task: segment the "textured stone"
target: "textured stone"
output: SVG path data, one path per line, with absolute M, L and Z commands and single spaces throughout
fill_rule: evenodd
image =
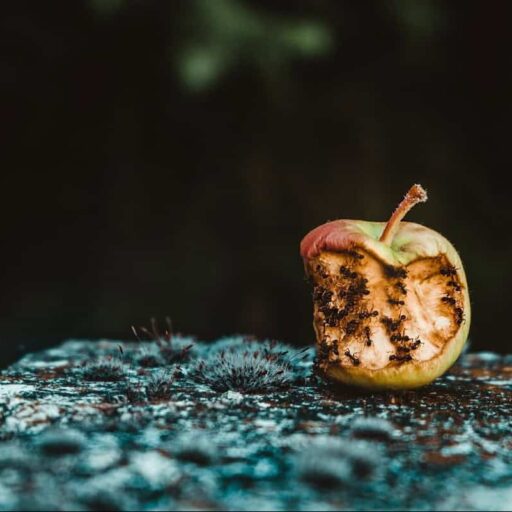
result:
M 512 497 L 512 425 L 509 418 L 512 404 L 512 369 L 509 358 L 493 354 L 467 354 L 449 373 L 426 388 L 410 392 L 367 393 L 347 388 L 336 388 L 311 378 L 303 378 L 313 366 L 309 352 L 306 359 L 282 354 L 277 345 L 271 348 L 294 375 L 290 387 L 252 394 L 233 389 L 220 393 L 191 380 L 197 357 L 217 357 L 219 352 L 197 342 L 187 361 L 166 367 L 155 356 L 156 368 L 140 364 L 141 344 L 104 341 L 94 342 L 74 340 L 52 349 L 28 355 L 0 375 L 0 509 L 88 510 L 223 509 L 237 510 L 278 509 L 370 509 L 465 510 L 510 509 Z M 84 380 L 84 367 L 101 359 L 119 358 L 123 368 L 118 380 Z M 165 371 L 172 376 L 163 394 L 147 393 L 152 381 Z M 253 339 L 247 346 L 237 340 L 232 346 L 224 340 L 225 349 L 255 352 L 258 348 Z

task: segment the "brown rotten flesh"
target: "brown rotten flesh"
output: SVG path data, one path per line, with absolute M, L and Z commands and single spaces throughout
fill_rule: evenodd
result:
M 313 285 L 314 325 L 317 341 L 317 370 L 328 378 L 363 387 L 389 389 L 413 388 L 427 384 L 446 371 L 457 359 L 467 338 L 470 316 L 469 298 L 465 276 L 459 256 L 448 240 L 429 228 L 400 220 L 413 204 L 427 199 L 422 187 L 415 184 L 388 223 L 343 220 L 331 222 L 318 227 L 307 235 L 302 242 L 301 249 L 306 271 Z

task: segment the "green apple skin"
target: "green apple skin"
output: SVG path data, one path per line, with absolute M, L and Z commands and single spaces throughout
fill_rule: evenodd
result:
M 424 226 L 410 222 L 401 222 L 390 246 L 378 241 L 387 223 L 356 220 L 336 220 L 319 226 L 306 235 L 301 243 L 301 253 L 307 269 L 308 261 L 323 254 L 356 249 L 362 249 L 384 264 L 396 266 L 406 266 L 413 261 L 423 258 L 434 258 L 443 254 L 455 268 L 462 287 L 464 310 L 464 319 L 455 335 L 446 343 L 443 350 L 431 359 L 397 366 L 390 365 L 382 369 L 372 370 L 360 367 L 339 365 L 328 367 L 327 377 L 346 384 L 372 389 L 387 389 L 396 390 L 417 388 L 428 384 L 443 374 L 456 362 L 468 338 L 471 316 L 470 302 L 467 281 L 461 259 L 453 246 L 447 239 L 437 232 Z

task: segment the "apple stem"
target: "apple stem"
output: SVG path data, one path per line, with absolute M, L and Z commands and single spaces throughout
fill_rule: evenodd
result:
M 380 242 L 390 245 L 399 227 L 401 221 L 410 210 L 414 206 L 419 203 L 427 201 L 427 191 L 420 185 L 415 183 L 409 190 L 403 199 L 393 213 L 388 221 L 380 238 Z

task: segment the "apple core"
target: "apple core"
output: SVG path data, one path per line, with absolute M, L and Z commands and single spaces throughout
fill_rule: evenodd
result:
M 313 323 L 317 341 L 317 369 L 321 374 L 340 381 L 372 388 L 414 388 L 430 382 L 449 368 L 459 355 L 466 340 L 469 327 L 470 309 L 466 279 L 460 258 L 451 244 L 442 235 L 421 225 L 400 221 L 413 205 L 426 200 L 426 193 L 420 185 L 413 185 L 387 223 L 343 220 L 327 223 L 313 230 L 302 241 L 301 250 L 306 272 L 313 284 Z

